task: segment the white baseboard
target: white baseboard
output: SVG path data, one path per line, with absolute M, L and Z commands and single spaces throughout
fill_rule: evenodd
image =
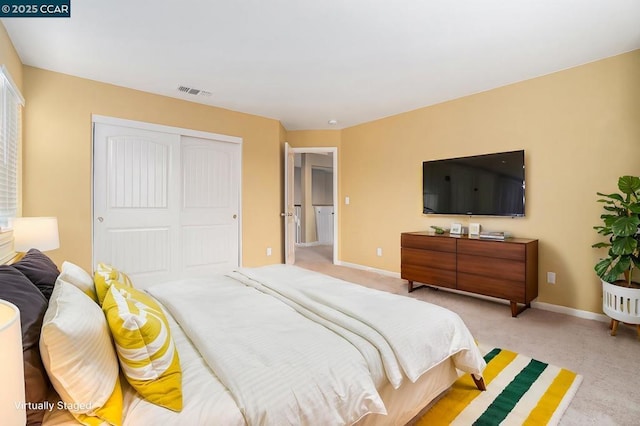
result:
M 374 272 L 384 275 L 396 278 L 400 278 L 400 273 L 388 271 L 388 270 L 379 269 L 371 267 L 342 261 L 338 261 L 337 265 L 348 267 L 355 269 L 363 270 L 367 271 Z
M 531 306 L 537 309 L 559 313 L 580 318 L 604 322 L 609 322 L 610 318 L 603 314 L 599 314 L 591 312 L 543 302 L 534 301 L 531 302 Z M 350 267 L 356 269 L 374 272 L 384 275 L 396 278 L 401 278 L 400 273 L 384 270 L 362 265 L 346 262 L 339 261 L 337 264 L 343 266 Z M 442 290 L 488 300 L 495 302 L 509 304 L 509 301 L 502 299 L 452 289 L 444 288 L 439 288 Z
M 603 314 L 599 314 L 588 311 L 580 310 L 559 305 L 556 305 L 543 302 L 538 302 L 534 301 L 530 304 L 535 308 L 548 311 L 565 314 L 579 318 L 592 320 L 604 322 L 608 322 L 612 319 Z

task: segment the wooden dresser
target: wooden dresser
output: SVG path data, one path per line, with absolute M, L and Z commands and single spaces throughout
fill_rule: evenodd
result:
M 509 300 L 513 317 L 530 306 L 530 302 L 538 296 L 538 240 L 518 238 L 512 238 L 502 241 L 470 239 L 465 236 L 455 237 L 447 235 L 436 235 L 426 232 L 401 233 L 401 277 L 409 282 L 409 292 L 413 291 L 415 282 L 433 286 L 449 288 L 467 292 Z

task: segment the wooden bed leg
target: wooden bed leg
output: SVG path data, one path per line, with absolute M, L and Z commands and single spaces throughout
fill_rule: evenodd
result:
M 473 373 L 471 376 L 478 390 L 482 391 L 486 391 L 486 385 L 482 376 L 478 380 Z
M 413 285 L 413 281 L 409 280 L 408 283 L 408 292 L 410 293 L 414 290 Z

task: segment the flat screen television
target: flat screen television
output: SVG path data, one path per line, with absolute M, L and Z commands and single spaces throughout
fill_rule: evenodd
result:
M 525 181 L 524 150 L 456 158 L 427 161 L 423 161 L 423 214 L 429 214 L 506 216 L 515 217 L 525 216 Z

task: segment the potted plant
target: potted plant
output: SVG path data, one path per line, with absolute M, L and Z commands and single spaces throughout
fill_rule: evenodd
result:
M 640 266 L 640 177 L 632 176 L 623 176 L 618 179 L 619 193 L 606 194 L 598 192 L 601 197 L 598 201 L 604 204 L 605 213 L 600 216 L 604 224 L 594 227 L 597 232 L 607 238 L 607 241 L 593 244 L 593 248 L 608 248 L 607 257 L 601 259 L 594 267 L 603 284 L 603 310 L 612 320 L 612 336 L 616 333 L 617 326 L 620 321 L 633 324 L 640 324 L 640 288 L 632 282 L 634 270 Z M 619 279 L 622 274 L 625 278 L 624 282 Z M 638 333 L 640 338 L 640 325 L 638 325 Z

